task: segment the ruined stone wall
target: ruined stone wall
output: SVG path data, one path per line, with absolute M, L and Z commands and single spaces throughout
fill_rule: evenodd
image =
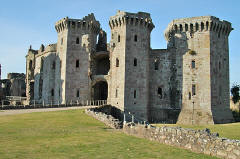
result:
M 59 77 L 60 71 L 60 61 L 56 53 L 56 47 L 55 50 L 47 50 L 43 52 L 39 52 L 39 53 L 36 57 L 35 70 L 34 74 L 35 78 L 34 83 L 34 94 L 35 100 L 44 100 L 45 103 L 49 103 L 51 102 L 58 103 L 59 99 L 59 91 L 60 79 L 55 77 Z
M 208 154 L 206 155 L 216 156 L 221 158 L 238 159 L 240 155 L 240 140 L 231 140 L 223 138 L 219 138 L 217 134 L 210 133 L 210 129 L 201 130 L 197 130 L 189 129 L 178 127 L 154 127 L 150 125 L 136 125 L 131 123 L 123 124 L 123 130 L 125 133 L 139 137 L 148 139 L 152 141 L 156 141 L 161 143 L 179 147 L 190 150 L 194 152 Z
M 167 52 L 169 51 L 165 49 L 157 50 L 152 50 L 150 55 L 149 62 L 149 77 L 150 75 L 149 82 L 149 101 L 150 105 L 149 110 L 150 116 L 149 120 L 152 121 L 165 121 L 168 119 L 168 115 L 166 109 L 172 108 L 171 107 L 171 101 L 170 103 L 171 97 L 170 99 L 171 94 L 170 85 L 171 85 L 170 81 L 171 73 L 171 63 L 172 61 L 171 56 L 171 52 Z

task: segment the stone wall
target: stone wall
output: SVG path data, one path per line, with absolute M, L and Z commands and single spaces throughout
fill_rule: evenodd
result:
M 178 127 L 156 127 L 149 125 L 136 125 L 132 123 L 128 123 L 123 125 L 123 129 L 124 133 L 135 136 L 148 139 L 152 141 L 156 141 L 162 143 L 190 150 L 194 152 L 208 154 L 206 155 L 216 156 L 221 158 L 238 159 L 240 158 L 240 140 L 231 140 L 223 138 L 218 137 L 218 133 L 210 133 L 210 129 L 200 130 L 196 130 Z
M 93 109 L 89 109 L 85 110 L 85 113 L 104 123 L 108 126 L 112 128 L 119 129 L 123 128 L 122 127 L 122 122 L 115 118 L 111 115 L 106 114 L 102 112 L 95 110 L 97 109 L 91 108 Z

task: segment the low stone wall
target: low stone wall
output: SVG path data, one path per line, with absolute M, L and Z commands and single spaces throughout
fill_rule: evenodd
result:
M 139 137 L 144 138 L 166 144 L 179 147 L 181 148 L 188 149 L 194 152 L 207 154 L 212 156 L 216 156 L 221 158 L 234 159 L 240 159 L 240 140 L 231 140 L 223 138 L 218 137 L 218 134 L 212 134 L 209 129 L 201 130 L 197 130 L 189 129 L 178 127 L 156 127 L 149 125 L 140 125 L 132 123 L 128 123 L 123 125 L 123 130 L 126 134 L 133 135 Z
M 115 118 L 111 115 L 108 115 L 99 111 L 95 111 L 93 110 L 97 110 L 93 108 L 91 109 L 89 109 L 85 110 L 85 113 L 104 123 L 110 127 L 113 128 L 117 129 L 121 129 L 123 124 L 122 123 L 122 122 Z

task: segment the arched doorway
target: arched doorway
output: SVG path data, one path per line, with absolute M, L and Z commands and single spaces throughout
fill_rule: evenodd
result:
M 100 81 L 98 82 L 94 85 L 93 85 L 92 89 L 93 87 L 93 99 L 96 100 L 107 100 L 108 94 L 108 85 L 106 81 Z

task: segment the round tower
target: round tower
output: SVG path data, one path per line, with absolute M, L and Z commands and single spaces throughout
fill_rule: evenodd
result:
M 165 32 L 165 36 L 168 42 L 168 49 L 172 48 L 175 53 L 177 76 L 175 76 L 175 81 L 179 90 L 182 92 L 181 99 L 182 109 L 178 119 L 178 123 L 183 124 L 204 124 L 225 123 L 233 120 L 229 107 L 229 61 L 228 40 L 228 36 L 232 28 L 230 23 L 226 21 L 222 21 L 215 17 L 211 16 L 203 16 L 201 17 L 196 17 L 173 20 L 169 25 Z
M 118 107 L 126 112 L 134 113 L 136 117 L 146 120 L 148 119 L 148 112 L 149 79 L 149 64 L 150 42 L 150 36 L 151 32 L 154 27 L 153 23 L 149 13 L 140 12 L 136 13 L 131 13 L 120 11 L 118 11 L 116 15 L 111 17 L 109 23 L 111 30 L 110 53 L 111 83 L 111 87 L 110 96 L 111 104 Z

